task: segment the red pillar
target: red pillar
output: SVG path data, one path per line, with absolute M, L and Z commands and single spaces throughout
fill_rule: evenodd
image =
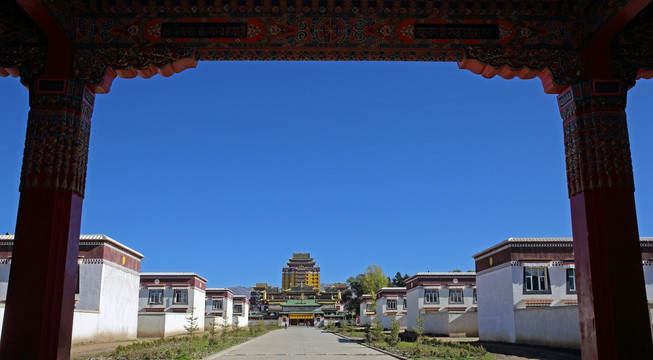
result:
M 82 84 L 70 79 L 37 79 L 30 84 L 30 107 L 20 186 L 20 198 L 0 348 L 0 359 L 69 359 L 74 309 L 74 299 L 82 206 L 87 164 L 91 114 L 95 95 Z
M 558 96 L 563 122 L 568 185 L 571 209 L 581 337 L 582 359 L 653 359 L 653 351 L 634 199 L 634 184 L 627 126 L 625 114 L 626 92 L 621 81 L 586 80 L 574 84 Z

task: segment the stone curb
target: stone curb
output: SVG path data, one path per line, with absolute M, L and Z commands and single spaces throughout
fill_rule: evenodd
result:
M 343 335 L 334 332 L 328 331 L 331 333 L 335 335 L 357 343 L 360 345 L 367 347 L 371 349 L 385 354 L 401 360 L 413 360 L 410 358 L 404 357 L 395 353 L 393 353 L 383 349 L 355 340 Z
M 255 340 L 263 337 L 275 331 L 279 330 L 280 329 L 276 329 L 268 332 L 267 333 L 260 336 L 258 336 L 247 341 L 233 346 L 223 350 L 217 353 L 213 354 L 201 359 L 202 360 L 215 360 L 221 357 L 226 354 L 226 353 L 239 348 Z

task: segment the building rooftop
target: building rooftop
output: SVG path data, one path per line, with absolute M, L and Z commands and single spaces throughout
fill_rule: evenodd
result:
M 499 250 L 505 247 L 509 247 L 515 244 L 532 244 L 535 246 L 542 246 L 542 244 L 573 244 L 573 237 L 511 237 L 504 241 L 478 253 L 471 256 L 476 259 L 477 258 Z M 640 237 L 640 243 L 646 243 L 653 242 L 653 237 Z
M 112 245 L 117 248 L 127 252 L 140 259 L 144 258 L 144 255 L 130 248 L 106 235 L 102 234 L 90 234 L 88 235 L 80 235 L 80 245 L 83 245 L 82 242 L 104 242 Z M 14 241 L 14 234 L 9 234 L 7 235 L 0 235 L 0 241 Z
M 196 277 L 204 281 L 205 282 L 209 281 L 196 273 L 188 272 L 145 272 L 140 274 L 141 278 L 146 277 Z
M 460 271 L 462 272 L 420 272 L 412 276 L 411 277 L 411 278 L 415 276 L 474 276 L 477 274 L 476 273 L 472 271 L 470 272 L 466 271 L 464 272 Z
M 227 288 L 206 288 L 206 292 L 231 292 L 233 291 Z

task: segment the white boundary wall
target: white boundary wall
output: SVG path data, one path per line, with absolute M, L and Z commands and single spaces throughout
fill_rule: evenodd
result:
M 540 345 L 554 347 L 571 348 L 580 349 L 580 336 L 578 312 L 578 306 L 560 306 L 556 307 L 549 307 L 522 309 L 515 309 L 515 322 L 516 342 L 519 343 Z
M 183 313 L 160 312 L 156 313 L 138 313 L 138 337 L 166 337 L 181 334 L 185 332 L 184 326 L 188 323 L 187 317 L 189 317 L 191 313 Z

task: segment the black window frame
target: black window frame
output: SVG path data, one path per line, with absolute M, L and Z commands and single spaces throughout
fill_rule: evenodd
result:
M 576 279 L 575 268 L 567 268 L 565 273 L 566 277 L 566 293 L 569 294 L 577 294 L 577 288 Z M 573 273 L 573 277 L 574 281 L 573 280 L 574 287 L 575 288 L 571 289 L 570 284 L 570 272 Z
M 439 289 L 425 289 L 424 292 L 424 303 L 427 304 L 439 304 L 440 302 L 440 300 Z M 435 295 L 436 300 L 434 301 L 428 301 L 427 291 L 428 292 L 433 292 Z
M 544 266 L 533 266 L 529 267 L 523 267 L 523 272 L 522 276 L 523 284 L 523 294 L 536 294 L 534 295 L 543 294 L 551 294 L 551 288 L 549 271 L 548 267 Z M 546 281 L 545 282 L 547 288 L 544 290 L 527 290 L 527 283 L 526 279 L 527 279 L 526 273 L 527 269 L 544 269 L 544 276 Z
M 164 293 L 163 289 L 148 289 L 148 305 L 163 305 L 163 293 Z M 159 301 L 157 302 L 152 302 L 152 294 L 153 292 L 157 292 L 160 293 Z

